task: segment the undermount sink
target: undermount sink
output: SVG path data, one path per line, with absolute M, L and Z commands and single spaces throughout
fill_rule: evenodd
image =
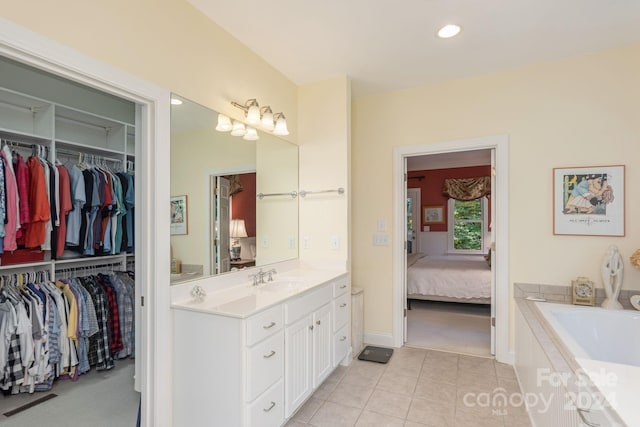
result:
M 305 287 L 306 283 L 299 280 L 295 280 L 279 279 L 271 282 L 268 282 L 264 285 L 259 285 L 260 289 L 267 291 L 297 290 Z

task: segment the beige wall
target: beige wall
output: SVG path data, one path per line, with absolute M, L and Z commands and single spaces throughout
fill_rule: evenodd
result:
M 0 0 L 0 9 L 2 17 L 64 44 L 89 56 L 98 59 L 208 107 L 236 118 L 242 118 L 241 110 L 229 105 L 232 100 L 243 103 L 250 98 L 256 98 L 263 105 L 270 105 L 274 112 L 284 111 L 291 135 L 285 139 L 297 141 L 297 87 L 267 63 L 183 0 L 97 0 L 93 1 L 73 0 L 46 1 L 28 0 L 20 1 Z
M 300 258 L 305 261 L 318 260 L 343 263 L 348 262 L 350 256 L 349 239 L 350 163 L 350 110 L 351 106 L 350 89 L 350 82 L 347 78 L 341 77 L 302 86 L 299 90 L 300 164 L 299 181 L 301 190 L 316 191 L 343 188 L 347 191 L 343 196 L 335 193 L 309 195 L 299 200 L 300 220 Z M 337 237 L 339 241 L 339 249 L 333 249 L 330 242 L 333 237 Z M 308 240 L 308 248 L 304 247 L 304 240 Z
M 501 134 L 509 134 L 510 287 L 515 282 L 567 285 L 578 275 L 589 276 L 601 287 L 599 264 L 608 245 L 616 244 L 625 258 L 624 289 L 640 290 L 640 271 L 632 269 L 628 261 L 629 255 L 640 247 L 640 204 L 635 196 L 639 192 L 640 172 L 640 117 L 638 106 L 640 95 L 640 45 L 435 85 L 381 94 L 354 100 L 353 111 L 353 222 L 353 283 L 365 288 L 365 332 L 392 334 L 392 247 L 373 247 L 372 242 L 377 218 L 392 218 L 392 155 L 393 147 Z M 612 165 L 626 164 L 626 237 L 554 236 L 552 228 L 552 168 L 565 166 Z

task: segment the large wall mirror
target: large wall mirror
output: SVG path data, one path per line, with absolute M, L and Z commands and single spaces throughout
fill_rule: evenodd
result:
M 298 257 L 298 199 L 290 194 L 298 189 L 298 147 L 273 135 L 258 130 L 259 139 L 254 141 L 215 130 L 218 118 L 217 112 L 174 94 L 171 110 L 171 282 L 173 283 L 255 266 L 261 266 Z

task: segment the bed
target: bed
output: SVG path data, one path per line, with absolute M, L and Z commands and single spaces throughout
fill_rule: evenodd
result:
M 408 257 L 407 286 L 407 298 L 425 300 L 487 304 L 491 304 L 491 268 L 483 256 L 476 259 L 467 257 L 463 258 L 426 256 L 419 254 L 413 254 Z

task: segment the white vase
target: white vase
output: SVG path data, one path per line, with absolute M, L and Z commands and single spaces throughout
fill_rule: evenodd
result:
M 623 263 L 622 258 L 615 245 L 611 245 L 606 252 L 601 265 L 601 273 L 603 282 L 603 286 L 606 296 L 606 297 L 601 306 L 604 308 L 609 309 L 621 310 L 623 307 L 618 300 L 619 295 L 623 279 Z

